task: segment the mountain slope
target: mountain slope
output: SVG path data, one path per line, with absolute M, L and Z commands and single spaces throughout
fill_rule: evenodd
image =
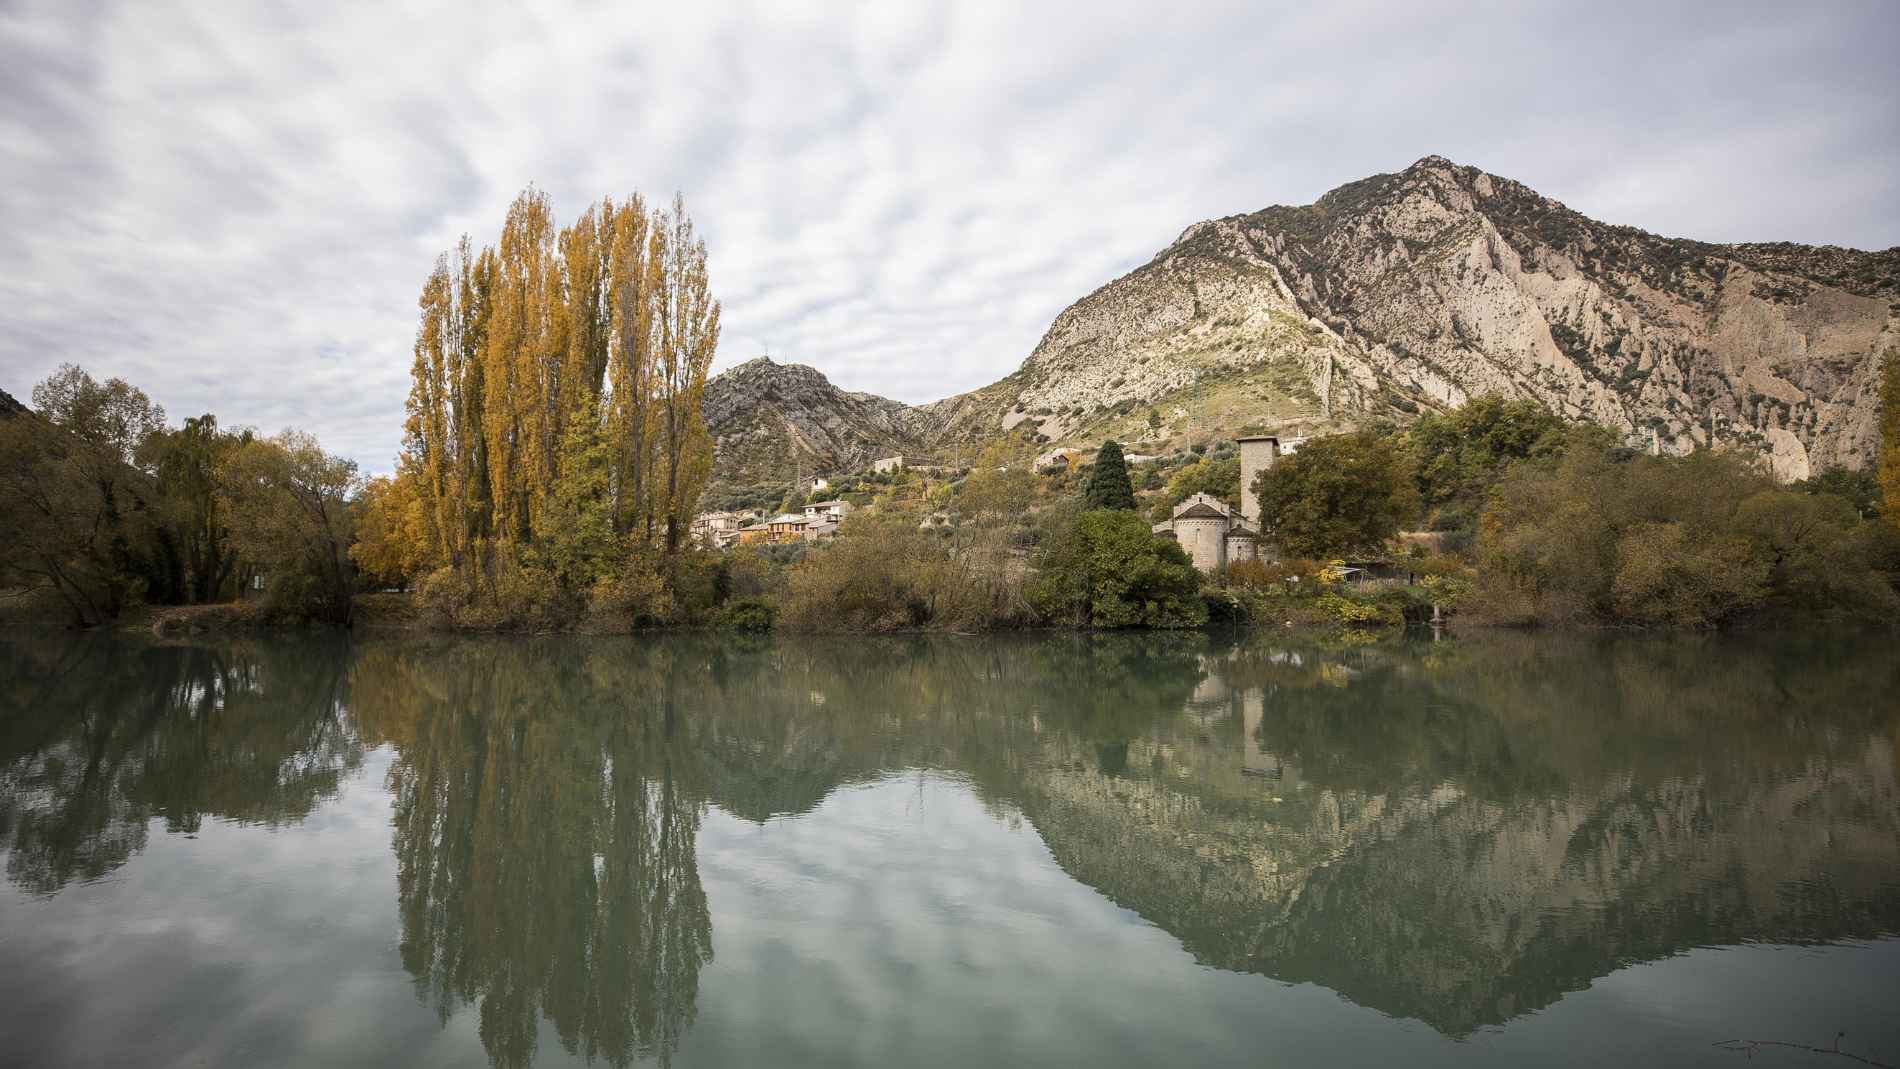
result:
M 759 357 L 730 369 L 707 381 L 701 409 L 715 444 L 715 479 L 730 484 L 793 480 L 796 476 L 866 467 L 877 457 L 917 452 L 924 447 L 924 422 L 914 408 L 882 397 L 839 390 L 814 368 Z
M 1636 442 L 1679 453 L 1720 443 L 1762 450 L 1788 479 L 1835 465 L 1864 467 L 1876 447 L 1877 372 L 1881 356 L 1900 348 L 1900 248 L 1878 253 L 1788 244 L 1713 245 L 1598 223 L 1515 182 L 1429 156 L 1405 170 L 1344 185 L 1305 207 L 1280 207 L 1194 224 L 1150 262 L 1085 297 L 1060 314 L 1019 371 L 989 387 L 919 408 L 931 438 L 969 440 L 1031 430 L 1050 441 L 1085 441 L 1112 434 L 1137 442 L 1294 424 L 1334 426 L 1458 405 L 1480 392 L 1535 397 L 1563 415 L 1614 426 Z

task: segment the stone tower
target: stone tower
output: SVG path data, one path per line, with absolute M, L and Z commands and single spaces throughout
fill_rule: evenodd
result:
M 1238 439 L 1240 454 L 1241 492 L 1241 513 L 1244 520 L 1256 530 L 1262 529 L 1259 502 L 1254 490 L 1254 482 L 1260 472 L 1272 466 L 1279 456 L 1279 440 L 1272 436 L 1250 436 Z

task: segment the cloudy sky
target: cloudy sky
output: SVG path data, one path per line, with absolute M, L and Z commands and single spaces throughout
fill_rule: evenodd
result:
M 1880 248 L 1900 243 L 1900 3 L 1421 4 L 1107 3 L 635 4 L 457 3 L 194 3 L 0 0 L 0 386 L 25 400 L 32 384 L 65 360 L 142 385 L 176 418 L 211 409 L 226 423 L 305 427 L 372 470 L 387 470 L 397 445 L 418 291 L 435 255 L 462 233 L 492 242 L 509 201 L 530 181 L 548 191 L 563 222 L 603 194 L 683 192 L 710 245 L 715 286 L 726 307 L 719 367 L 760 355 L 815 365 L 844 386 L 922 402 L 981 385 L 1015 368 L 1064 305 L 1148 258 L 1194 220 L 1311 199 L 1335 185 L 1436 153 L 1513 177 L 1600 219 L 1716 241 L 1781 239 Z

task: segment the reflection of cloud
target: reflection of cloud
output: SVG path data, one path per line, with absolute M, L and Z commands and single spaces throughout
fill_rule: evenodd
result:
M 1193 220 L 1311 198 L 1333 185 L 1438 152 L 1525 180 L 1599 218 L 1715 240 L 1784 238 L 1876 246 L 1900 241 L 1900 127 L 1888 46 L 1898 28 L 1892 5 L 1752 5 L 1712 31 L 1704 12 L 1652 4 L 1588 20 L 1554 1 L 1456 21 L 1380 6 L 1324 6 L 1299 15 L 1231 2 L 1158 19 L 1151 4 L 1001 6 L 885 4 L 844 12 L 779 5 L 442 13 L 399 3 L 294 9 L 30 1 L 0 17 L 0 227 L 10 242 L 0 273 L 0 386 L 19 395 L 61 359 L 141 382 L 177 416 L 213 408 L 230 423 L 301 424 L 372 467 L 387 467 L 399 432 L 416 293 L 434 255 L 464 230 L 492 240 L 508 200 L 530 180 L 549 190 L 564 220 L 604 193 L 685 191 L 706 231 L 727 316 L 722 365 L 770 351 L 817 366 L 848 387 L 925 401 L 1011 371 L 1064 304 L 1149 256 Z

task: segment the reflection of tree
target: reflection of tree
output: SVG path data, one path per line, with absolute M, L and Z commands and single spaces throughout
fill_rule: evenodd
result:
M 696 839 L 703 808 L 695 753 L 686 742 L 676 695 L 684 669 L 667 648 L 564 641 L 469 643 L 439 649 L 393 646 L 368 650 L 356 665 L 357 711 L 366 731 L 396 744 L 391 773 L 404 964 L 444 1018 L 459 1003 L 478 1003 L 481 1035 L 495 1065 L 518 1066 L 531 1062 L 540 1015 L 545 1015 L 567 1051 L 623 1066 L 643 1054 L 667 1063 L 694 1017 L 699 970 L 712 959 L 711 921 L 696 865 Z
M 170 831 L 195 832 L 207 815 L 247 823 L 275 824 L 302 819 L 320 800 L 335 795 L 341 775 L 360 764 L 360 749 L 343 719 L 342 646 L 319 642 L 298 647 L 231 645 L 212 647 L 142 646 L 98 635 L 48 641 L 12 640 L 0 645 L 0 724 L 0 840 L 8 846 L 8 876 L 32 892 L 52 894 L 74 879 L 92 880 L 111 872 L 144 846 L 148 820 L 161 816 Z

